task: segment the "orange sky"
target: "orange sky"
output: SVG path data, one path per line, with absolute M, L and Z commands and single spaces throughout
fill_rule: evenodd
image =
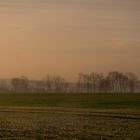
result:
M 47 74 L 62 75 L 68 79 L 72 80 L 76 78 L 78 73 L 81 72 L 88 73 L 93 71 L 102 72 L 108 72 L 113 70 L 117 70 L 125 72 L 130 71 L 135 73 L 140 76 L 140 65 L 138 60 L 140 60 L 140 0 L 0 0 L 0 73 L 0 77 L 5 78 L 12 78 L 10 77 L 25 75 L 31 78 L 41 78 Z

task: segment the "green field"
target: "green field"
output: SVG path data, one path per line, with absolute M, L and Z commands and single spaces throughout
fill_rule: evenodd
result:
M 39 140 L 93 140 L 129 140 L 140 140 L 140 94 L 77 94 L 19 94 L 21 93 L 13 94 L 8 94 L 0 94 L 0 139 L 6 139 Z
M 139 109 L 140 107 L 140 94 L 97 94 L 22 94 L 18 93 L 20 94 L 0 94 L 0 106 L 7 106 L 14 107 L 12 106 L 21 107 L 57 107 L 76 108 L 86 108 L 105 109 L 112 109 L 110 108 L 117 109 Z

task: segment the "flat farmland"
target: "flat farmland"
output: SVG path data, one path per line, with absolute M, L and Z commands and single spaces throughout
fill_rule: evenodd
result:
M 13 94 L 6 93 L 4 94 L 0 94 L 0 139 L 6 139 L 39 140 L 93 140 L 126 140 L 139 140 L 140 138 L 140 94 L 91 94 L 34 94 L 30 93 L 26 94 L 17 93 Z

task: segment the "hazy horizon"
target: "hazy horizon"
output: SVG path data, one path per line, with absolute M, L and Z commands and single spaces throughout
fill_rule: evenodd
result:
M 85 73 L 96 72 L 100 72 L 105 73 L 116 70 L 123 72 L 132 72 L 136 74 L 140 77 L 140 67 L 139 63 L 140 57 L 140 0 L 0 0 L 0 32 L 1 30 L 0 39 L 0 77 L 7 78 L 24 75 L 33 79 L 39 79 L 43 77 L 47 74 L 57 75 L 61 75 L 70 80 L 76 79 L 79 72 Z

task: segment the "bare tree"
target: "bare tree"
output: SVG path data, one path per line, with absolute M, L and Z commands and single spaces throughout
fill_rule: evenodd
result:
M 44 83 L 45 91 L 50 92 L 57 92 L 55 93 L 60 92 L 65 92 L 67 87 L 67 83 L 64 78 L 62 78 L 59 76 L 52 76 L 48 75 L 44 78 L 43 82 L 44 80 Z
M 63 78 L 59 76 L 54 76 L 48 75 L 41 80 L 28 80 L 28 78 L 24 76 L 23 76 L 19 78 L 14 78 L 11 80 L 11 84 L 13 88 L 14 91 L 19 92 L 28 92 L 26 91 L 37 92 L 56 93 L 65 93 L 69 92 L 69 93 L 73 92 L 82 93 L 101 93 L 99 92 L 106 93 L 124 93 L 131 92 L 131 93 L 140 91 L 140 81 L 135 74 L 128 72 L 130 73 L 123 73 L 115 71 L 109 73 L 105 76 L 101 73 L 91 72 L 93 73 L 87 74 L 80 73 L 77 82 L 65 82 L 67 81 Z M 6 90 L 7 87 L 6 86 L 4 83 L 0 83 L 0 89 L 5 90 Z
M 96 73 L 92 72 L 89 76 L 90 76 L 90 82 L 91 88 L 91 92 L 95 92 L 96 93 L 101 92 L 100 87 L 102 81 L 104 77 L 104 75 L 100 73 Z
M 103 78 L 104 77 L 103 74 L 94 73 L 94 72 L 88 75 L 89 74 L 79 74 L 79 79 L 77 84 L 79 88 L 80 92 L 91 93 L 95 92 L 94 93 L 100 92 L 100 85 Z
M 29 88 L 29 81 L 27 77 L 23 76 L 20 78 L 13 78 L 11 81 L 11 83 L 13 87 L 14 91 L 19 92 L 27 92 Z

